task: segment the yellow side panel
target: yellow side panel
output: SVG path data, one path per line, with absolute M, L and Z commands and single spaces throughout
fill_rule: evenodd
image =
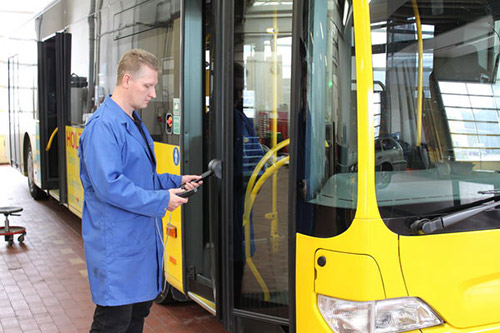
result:
M 398 250 L 398 236 L 390 231 L 381 219 L 355 219 L 349 229 L 342 234 L 331 238 L 318 238 L 297 234 L 296 243 L 296 298 L 297 332 L 320 332 L 329 330 L 319 311 L 317 303 L 317 295 L 319 291 L 327 296 L 355 301 L 370 301 L 387 298 L 403 297 L 408 296 L 401 271 Z M 321 269 L 328 266 L 328 262 L 335 261 L 337 267 L 330 267 L 331 271 L 321 272 L 320 268 L 317 263 L 318 253 L 336 252 Z
M 67 177 L 68 201 L 69 209 L 74 213 L 80 217 L 82 216 L 84 194 L 83 193 L 83 189 L 80 178 L 80 163 L 77 150 L 78 150 L 79 140 L 84 128 L 81 128 L 66 126 L 65 130 Z
M 318 239 L 321 243 L 321 239 L 297 234 L 296 245 L 296 322 L 296 332 L 327 332 L 331 331 L 328 325 L 324 320 L 318 308 L 317 299 L 317 295 L 314 291 L 315 277 L 315 254 L 317 247 L 315 243 Z
M 346 299 L 360 299 L 367 298 L 372 300 L 377 299 L 383 299 L 385 295 L 381 276 L 377 265 L 374 259 L 367 255 L 362 255 L 323 250 L 317 250 L 315 258 L 316 279 L 315 282 L 315 292 L 319 294 L 328 295 L 336 295 L 337 298 Z M 324 261 L 324 267 L 318 264 L 320 256 Z
M 166 280 L 179 291 L 184 292 L 183 285 L 183 269 L 182 246 L 182 235 L 181 212 L 181 208 L 178 208 L 172 212 L 167 211 L 163 219 L 163 234 L 166 241 L 164 256 L 164 265 L 166 273 Z M 157 161 L 157 173 L 168 173 L 180 175 L 180 151 L 179 146 L 172 145 L 155 142 L 155 153 Z M 177 229 L 177 237 L 167 236 L 167 228 L 169 224 Z
M 487 230 L 483 231 L 408 237 L 401 237 L 401 265 L 410 295 L 419 296 L 437 311 L 446 322 L 456 328 L 476 328 L 481 325 L 500 323 L 500 230 Z

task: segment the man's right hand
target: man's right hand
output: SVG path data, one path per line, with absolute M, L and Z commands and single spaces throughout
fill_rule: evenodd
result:
M 178 193 L 184 192 L 185 190 L 178 188 L 168 189 L 170 196 L 170 198 L 167 210 L 172 212 L 174 210 L 179 206 L 188 202 L 188 198 L 183 198 L 176 195 Z

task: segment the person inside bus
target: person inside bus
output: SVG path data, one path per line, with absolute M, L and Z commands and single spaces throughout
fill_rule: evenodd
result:
M 253 121 L 244 113 L 243 104 L 244 76 L 244 66 L 238 63 L 234 63 L 233 75 L 233 102 L 234 116 L 233 120 L 234 128 L 234 203 L 233 207 L 234 211 L 233 241 L 234 275 L 235 305 L 238 306 L 240 301 L 245 259 L 244 238 L 245 240 L 243 221 L 245 195 L 249 179 L 256 165 L 264 155 L 259 139 L 254 127 Z M 252 217 L 250 215 L 250 223 L 251 255 L 255 252 Z
M 181 184 L 188 190 L 201 185 L 190 182 L 200 177 L 157 173 L 153 141 L 136 110 L 145 109 L 152 99 L 156 98 L 155 87 L 158 81 L 159 62 L 155 55 L 143 50 L 133 49 L 123 55 L 118 65 L 117 84 L 113 92 L 90 118 L 81 136 L 79 148 L 80 164 L 80 176 L 84 191 L 84 201 L 82 219 L 82 233 L 92 299 L 96 305 L 90 332 L 142 332 L 145 318 L 149 313 L 153 301 L 162 289 L 163 259 L 164 249 L 162 241 L 162 218 L 167 210 L 172 211 L 189 200 L 178 196 Z

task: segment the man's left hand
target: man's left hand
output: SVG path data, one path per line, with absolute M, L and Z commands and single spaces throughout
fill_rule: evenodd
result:
M 202 181 L 198 182 L 194 182 L 197 180 L 201 178 L 201 176 L 195 175 L 183 175 L 182 178 L 181 182 L 184 189 L 186 190 L 190 190 L 198 187 L 204 183 Z

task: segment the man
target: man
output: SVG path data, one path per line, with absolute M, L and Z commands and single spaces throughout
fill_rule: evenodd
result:
M 82 231 L 92 298 L 96 306 L 91 332 L 142 332 L 144 319 L 148 315 L 153 300 L 161 290 L 163 254 L 162 235 L 162 218 L 167 211 L 173 211 L 188 200 L 178 196 L 182 183 L 187 191 L 200 185 L 193 182 L 200 176 L 182 176 L 156 173 L 156 162 L 152 138 L 135 110 L 144 109 L 156 95 L 155 90 L 158 80 L 158 58 L 145 50 L 133 49 L 124 54 L 118 65 L 117 84 L 113 92 L 92 116 L 83 131 L 80 141 L 81 180 L 84 190 L 84 201 L 82 221 Z

